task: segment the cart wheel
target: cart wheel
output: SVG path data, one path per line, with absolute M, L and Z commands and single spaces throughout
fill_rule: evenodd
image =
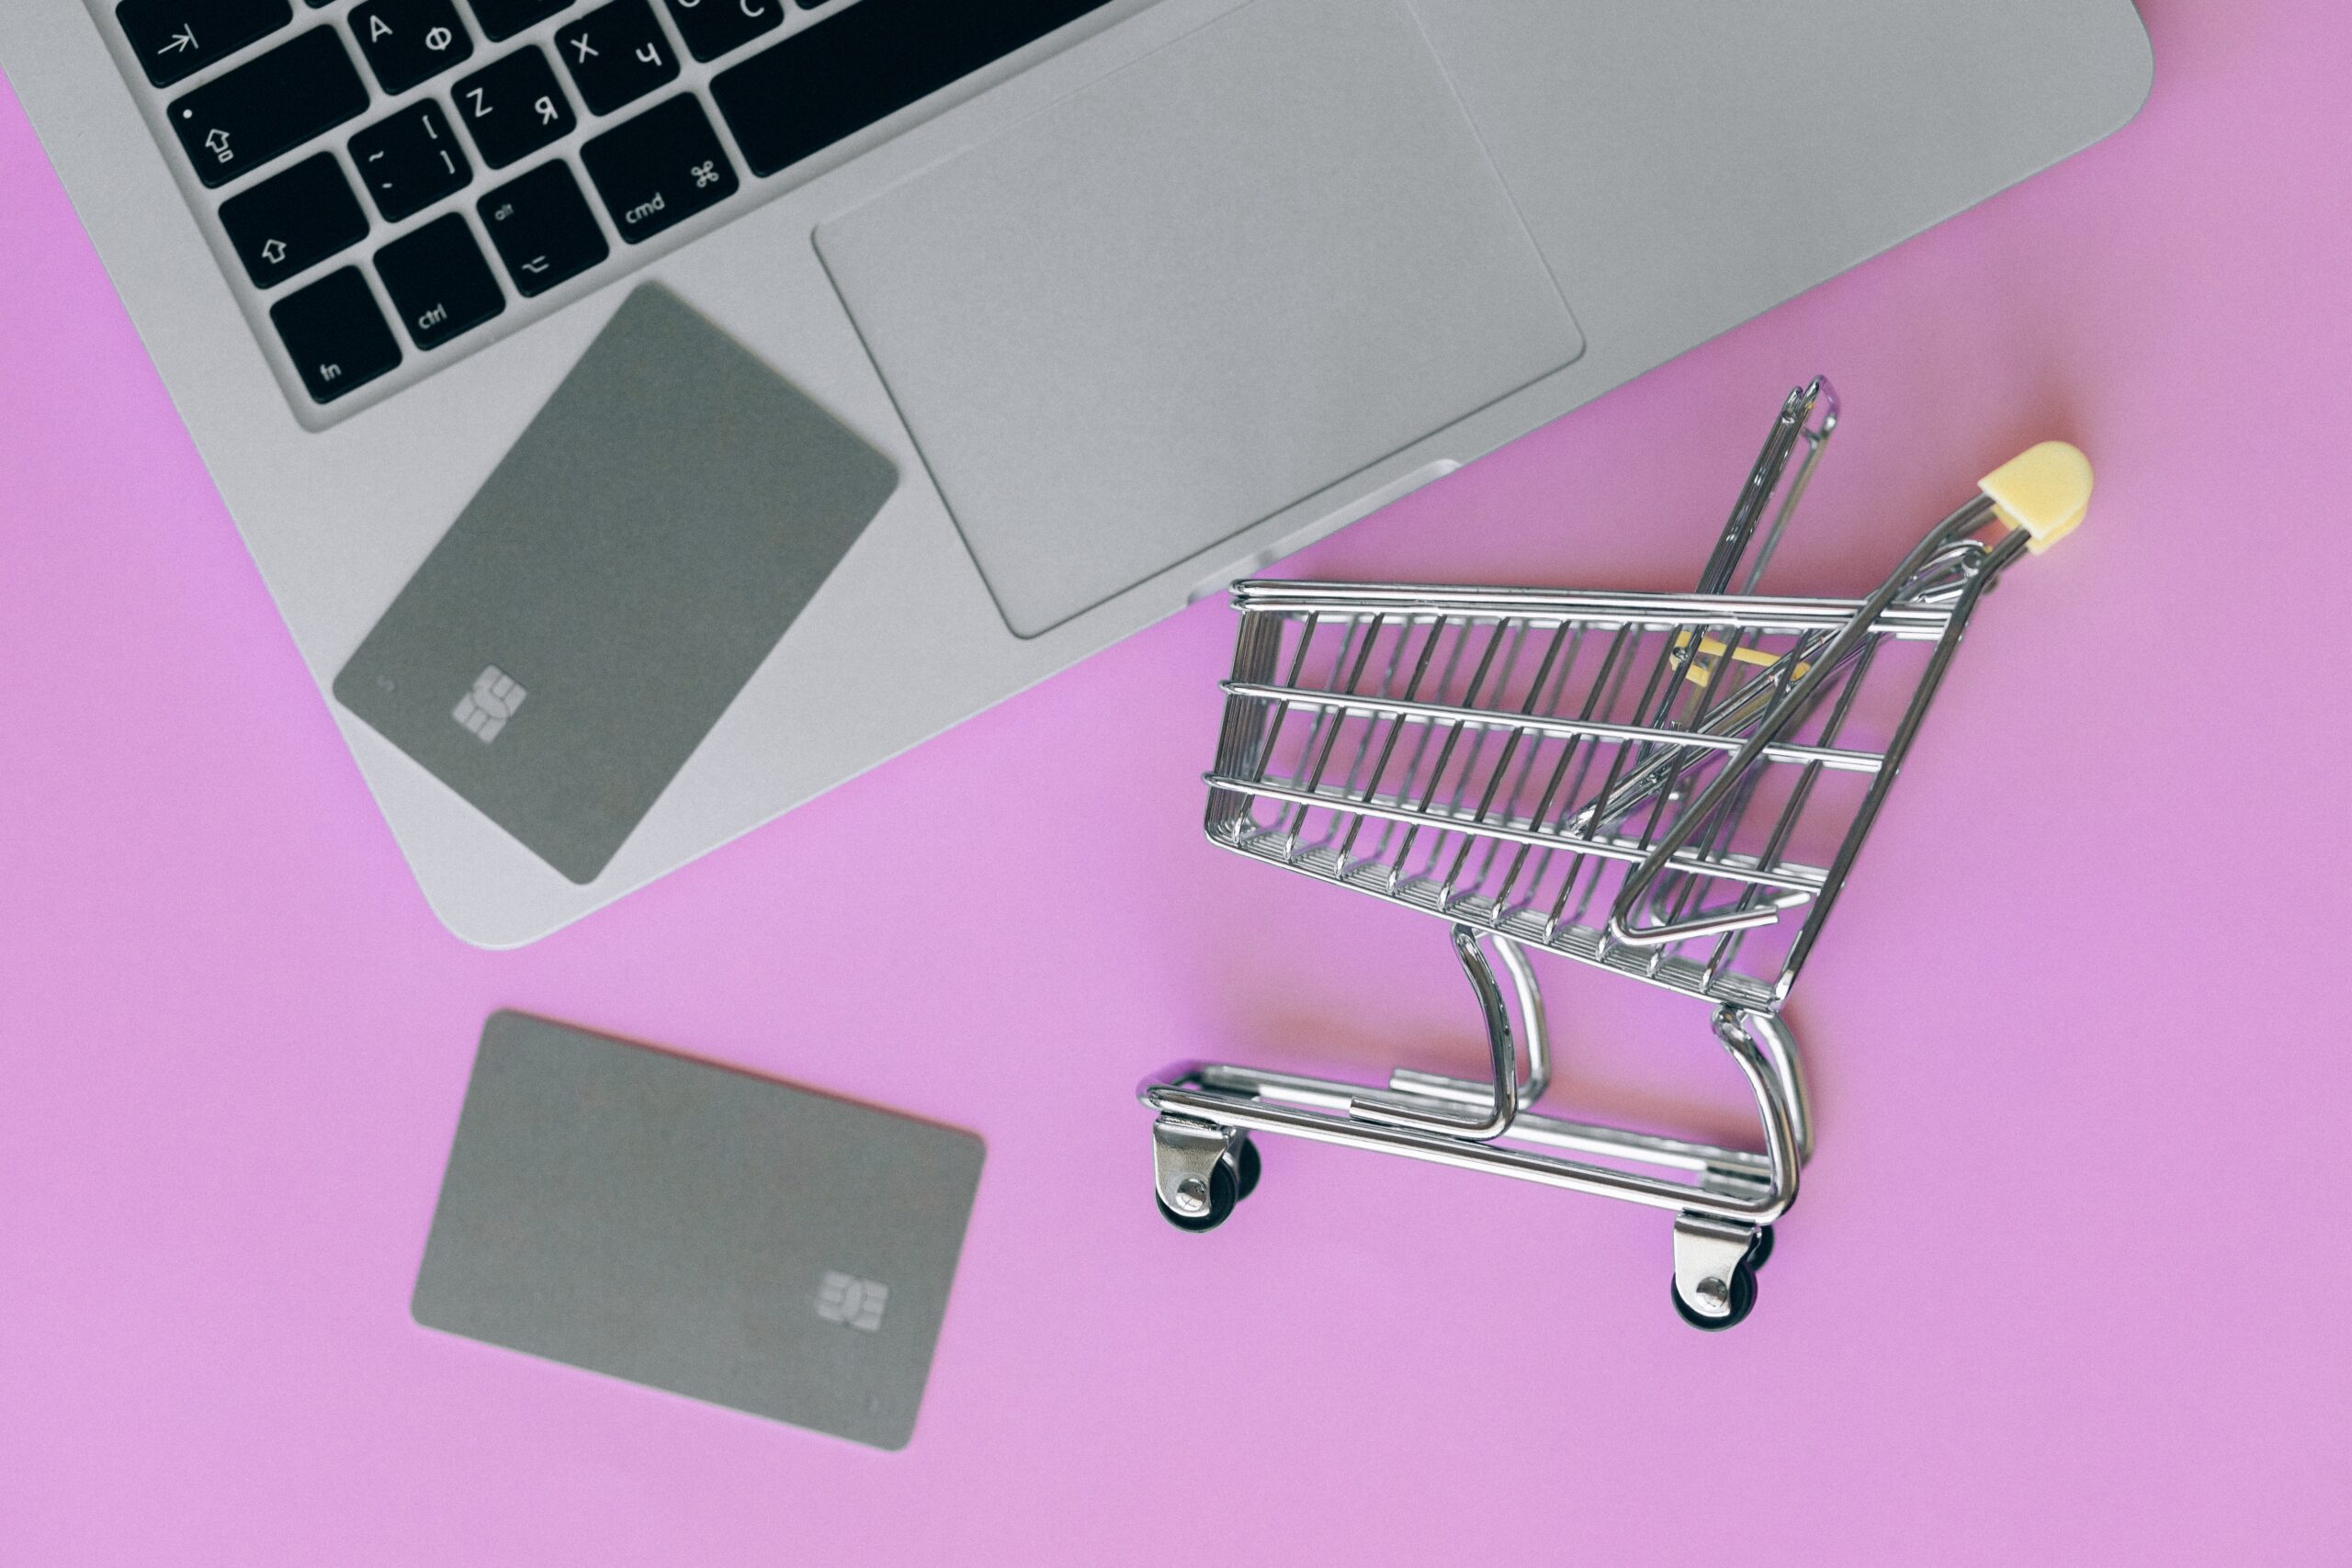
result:
M 1752 1264 L 1744 1258 L 1733 1270 L 1730 1284 L 1730 1312 L 1720 1317 L 1704 1316 L 1694 1311 L 1684 1300 L 1673 1279 L 1669 1275 L 1669 1293 L 1676 1310 L 1686 1323 L 1703 1331 L 1719 1332 L 1737 1325 L 1748 1315 L 1755 1304 L 1757 1287 Z
M 1180 1230 L 1202 1232 L 1216 1228 L 1230 1216 L 1238 1201 L 1238 1188 L 1236 1173 L 1231 1163 L 1221 1158 L 1212 1168 L 1208 1180 L 1208 1207 L 1205 1213 L 1194 1215 L 1180 1214 L 1155 1192 L 1155 1201 L 1164 1217 Z
M 1773 1252 L 1775 1244 L 1774 1228 L 1768 1224 L 1759 1228 L 1747 1258 L 1747 1266 L 1752 1270 L 1760 1270 Z
M 1234 1162 L 1236 1176 L 1236 1201 L 1248 1200 L 1259 1184 L 1261 1174 L 1261 1157 L 1252 1140 L 1245 1134 L 1238 1138 L 1238 1150 Z

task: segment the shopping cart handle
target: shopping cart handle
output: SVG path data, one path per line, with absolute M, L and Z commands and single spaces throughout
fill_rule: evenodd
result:
M 2087 459 L 2080 450 L 2064 442 L 2047 441 L 2027 449 L 1980 480 L 1979 487 L 1991 501 L 1996 516 L 2013 529 L 2023 529 L 2028 536 L 2028 549 L 2036 555 L 2041 553 L 2081 525 L 2092 492 L 2093 474 Z
M 1607 927 L 1609 937 L 1621 943 L 1634 946 L 1657 946 L 1768 925 L 1777 920 L 1783 911 L 1809 901 L 1813 895 L 1806 890 L 1792 889 L 1777 892 L 1763 905 L 1713 914 L 1705 914 L 1646 928 L 1634 925 L 1631 908 L 1647 890 L 1650 880 L 1637 875 L 1628 881 L 1611 912 Z

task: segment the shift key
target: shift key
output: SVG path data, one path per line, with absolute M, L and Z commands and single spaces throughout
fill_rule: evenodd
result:
M 369 95 L 333 27 L 324 25 L 220 75 L 174 102 L 167 114 L 174 129 L 205 186 L 219 186 L 335 126 L 365 113 Z
M 699 102 L 690 94 L 673 98 L 584 144 L 581 157 L 624 240 L 637 243 L 719 202 L 736 191 L 739 181 Z

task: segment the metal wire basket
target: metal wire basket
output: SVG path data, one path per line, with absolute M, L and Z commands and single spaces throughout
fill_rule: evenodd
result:
M 1763 597 L 1754 592 L 1838 421 L 1836 394 L 1819 379 L 1791 393 L 1691 594 L 1247 581 L 1232 591 L 1241 623 L 1208 803 L 1206 833 L 1223 847 L 1443 919 L 1486 1022 L 1492 1067 L 1487 1082 L 1398 1068 L 1383 1089 L 1230 1065 L 1192 1065 L 1140 1090 L 1154 1112 L 1157 1197 L 1170 1223 L 1197 1231 L 1219 1224 L 1255 1186 L 1261 1163 L 1250 1133 L 1285 1134 L 1476 1169 L 1674 1210 L 1674 1304 L 1696 1326 L 1725 1328 L 1748 1314 L 1774 1222 L 1792 1205 L 1813 1138 L 1795 1038 L 1778 1014 L 1847 877 L 1979 599 L 2022 553 L 2041 550 L 2079 524 L 2091 490 L 2088 463 L 2063 443 L 2035 446 L 1981 482 L 1978 494 L 1931 528 L 1871 595 L 1860 600 Z M 1528 949 L 1540 949 L 1719 1004 L 1713 1029 L 1755 1090 L 1764 1148 L 1744 1151 L 1560 1119 L 1531 1110 L 1550 1083 L 1549 1030 Z M 1525 1041 L 1522 1071 L 1507 1000 L 1482 943 L 1510 978 Z

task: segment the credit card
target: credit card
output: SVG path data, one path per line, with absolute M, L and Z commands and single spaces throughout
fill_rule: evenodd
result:
M 979 1177 L 984 1145 L 974 1134 L 509 1010 L 485 1024 L 411 1307 L 426 1326 L 887 1450 L 904 1447 L 913 1429 Z
M 895 490 L 895 466 L 745 349 L 657 284 L 633 291 L 336 676 L 335 698 L 571 881 L 593 882 L 658 799 Z

